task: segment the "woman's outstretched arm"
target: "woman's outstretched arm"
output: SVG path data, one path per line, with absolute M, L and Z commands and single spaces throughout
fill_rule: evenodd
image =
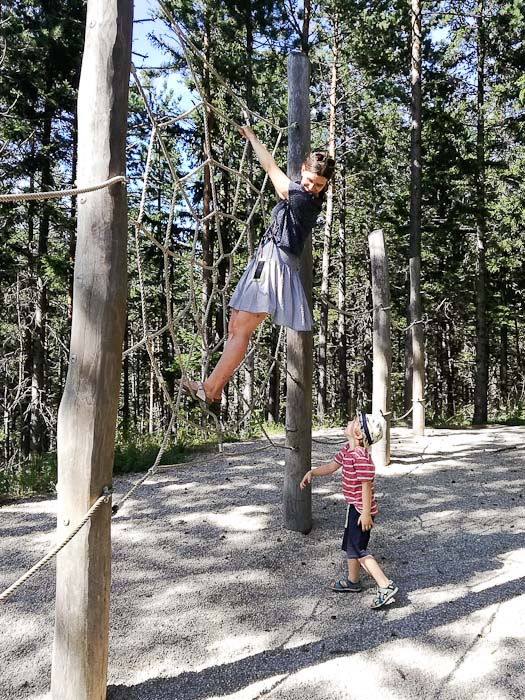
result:
M 290 179 L 279 167 L 275 161 L 272 155 L 267 149 L 259 140 L 249 126 L 240 127 L 240 134 L 249 140 L 258 159 L 262 167 L 268 174 L 278 194 L 281 199 L 287 199 Z

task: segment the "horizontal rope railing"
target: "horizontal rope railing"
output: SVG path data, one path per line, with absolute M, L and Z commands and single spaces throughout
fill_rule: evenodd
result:
M 68 196 L 74 196 L 99 190 L 121 182 L 126 183 L 128 179 L 124 176 L 115 176 L 101 183 L 92 186 L 61 190 L 45 192 L 17 193 L 4 194 L 0 195 L 0 203 L 26 201 L 40 200 L 57 199 Z
M 104 503 L 108 503 L 111 499 L 111 490 L 105 487 L 103 495 L 100 496 L 86 513 L 82 520 L 76 526 L 67 536 L 64 540 L 57 545 L 46 555 L 30 569 L 11 585 L 0 594 L 0 602 L 4 601 L 11 595 L 24 583 L 35 574 L 47 563 L 53 558 L 69 543 L 101 506 Z

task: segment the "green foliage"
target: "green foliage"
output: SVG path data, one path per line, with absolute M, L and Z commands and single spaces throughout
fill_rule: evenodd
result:
M 511 426 L 521 426 L 525 425 L 525 406 L 521 404 L 510 411 L 508 410 L 500 411 L 495 413 L 493 419 L 491 416 L 491 422 Z
M 28 458 L 15 467 L 4 468 L 0 473 L 0 497 L 24 497 L 35 494 L 54 493 L 57 477 L 57 459 L 55 453 L 46 453 Z
M 463 429 L 472 425 L 473 405 L 465 405 L 458 411 L 451 415 L 446 415 L 442 413 L 429 413 L 427 420 L 429 426 L 437 428 L 452 428 Z
M 114 474 L 122 474 L 145 471 L 152 467 L 155 462 L 161 446 L 161 440 L 150 436 L 146 437 L 137 436 L 137 438 L 126 443 L 118 443 L 115 448 L 114 465 Z M 177 464 L 185 461 L 188 455 L 186 447 L 180 443 L 170 444 L 164 451 L 159 465 Z
M 490 334 L 491 416 L 521 420 L 520 388 L 523 382 L 525 205 L 524 53 L 525 2 L 485 0 L 482 27 L 476 20 L 478 1 L 423 4 L 423 146 L 422 276 L 429 416 L 431 423 L 465 425 L 472 417 L 476 331 L 476 236 L 481 208 L 486 222 L 487 309 Z M 179 355 L 169 332 L 155 338 L 150 347 L 166 380 L 162 392 L 151 379 L 149 358 L 144 345 L 125 358 L 119 427 L 123 436 L 115 454 L 115 468 L 124 472 L 149 468 L 155 459 L 160 438 L 144 437 L 149 430 L 162 436 L 183 369 L 197 378 L 203 370 L 201 331 L 206 328 L 210 368 L 221 354 L 225 303 L 248 258 L 248 234 L 256 244 L 266 220 L 257 209 L 248 233 L 234 220 L 220 221 L 220 241 L 215 226 L 199 228 L 180 194 L 173 198 L 173 175 L 181 178 L 206 158 L 203 113 L 176 121 L 184 100 L 198 100 L 198 88 L 227 118 L 208 118 L 212 159 L 235 168 L 245 147 L 233 124 L 244 121 L 243 108 L 218 79 L 210 64 L 255 115 L 254 127 L 263 141 L 272 147 L 277 134 L 271 124 L 287 124 L 286 54 L 301 44 L 301 3 L 168 0 L 165 4 L 179 26 L 205 55 L 208 63 L 196 58 L 192 71 L 165 18 L 153 42 L 165 51 L 166 69 L 141 73 L 152 113 L 163 123 L 162 136 L 169 159 L 157 145 L 153 150 L 140 230 L 130 226 L 127 348 L 143 339 L 142 301 L 146 307 L 148 332 L 163 328 L 172 314 Z M 337 53 L 336 173 L 328 298 L 333 303 L 341 292 L 340 268 L 344 262 L 345 360 L 351 404 L 370 400 L 371 310 L 367 233 L 378 226 L 385 232 L 390 263 L 394 415 L 402 414 L 405 374 L 410 143 L 409 4 L 404 0 L 330 0 L 312 7 L 309 54 L 312 65 L 312 143 L 321 149 L 327 145 L 331 63 Z M 19 473 L 10 474 L 7 487 L 26 492 L 53 484 L 54 423 L 66 375 L 75 210 L 75 202 L 0 205 L 0 264 L 4 314 L 0 323 L 1 406 L 9 426 L 0 440 L 11 461 L 21 452 Z M 13 0 L 0 9 L 5 50 L 0 83 L 1 140 L 0 185 L 2 192 L 57 187 L 74 182 L 76 100 L 83 39 L 85 4 L 82 0 Z M 128 139 L 129 219 L 138 220 L 151 126 L 141 97 L 131 84 Z M 340 424 L 340 317 L 332 307 L 328 315 L 327 424 Z M 176 440 L 163 459 L 174 463 L 213 430 L 197 408 L 183 404 Z M 477 50 L 482 39 L 486 54 L 483 158 L 477 151 Z M 215 208 L 232 216 L 236 180 L 227 169 L 214 169 Z M 255 415 L 227 438 L 261 435 L 258 422 L 268 419 L 269 388 L 263 387 Z M 255 358 L 255 386 L 266 373 L 276 340 L 267 322 Z M 314 238 L 314 316 L 318 323 L 324 230 L 321 221 Z M 31 421 L 39 409 L 46 421 L 48 442 L 41 457 L 25 458 L 31 451 Z M 189 203 L 198 219 L 205 213 L 206 193 L 201 170 L 188 181 Z M 242 418 L 243 369 L 229 385 L 229 419 Z M 240 190 L 235 214 L 246 218 L 254 199 L 245 187 Z M 205 267 L 222 252 L 232 255 L 212 280 Z M 281 405 L 278 420 L 283 421 L 285 402 L 284 356 L 279 353 Z M 259 187 L 264 175 L 250 153 L 251 181 Z M 202 318 L 212 284 L 225 292 L 212 299 L 207 320 Z M 173 71 L 185 82 L 180 95 L 167 85 Z M 477 192 L 482 162 L 486 202 L 481 207 Z M 170 249 L 167 261 L 144 229 Z M 43 406 L 38 408 L 31 390 L 36 381 Z M 286 137 L 276 157 L 285 168 Z M 275 202 L 270 191 L 264 206 L 268 212 Z M 36 365 L 41 341 L 43 350 L 41 367 Z M 142 274 L 140 286 L 135 232 Z M 497 378 L 504 368 L 507 382 Z

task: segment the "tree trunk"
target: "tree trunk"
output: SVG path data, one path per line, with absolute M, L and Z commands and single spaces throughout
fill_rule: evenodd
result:
M 516 316 L 514 319 L 515 339 L 516 359 L 517 369 L 519 374 L 521 375 L 522 362 L 521 361 L 520 339 L 520 335 L 518 322 L 518 318 Z
M 420 283 L 421 271 L 421 116 L 422 109 L 421 88 L 421 0 L 411 0 L 411 47 L 411 79 L 412 95 L 411 106 L 412 116 L 411 139 L 410 224 L 410 255 L 409 268 L 410 290 L 410 331 L 412 339 L 412 426 L 414 435 L 424 435 L 425 421 L 424 392 L 425 388 L 425 357 Z
M 501 324 L 500 333 L 500 404 L 502 408 L 506 410 L 508 402 L 508 329 L 505 321 Z
M 253 108 L 253 77 L 254 73 L 253 66 L 253 22 L 251 5 L 247 3 L 244 16 L 245 20 L 246 42 L 245 50 L 246 54 L 247 77 L 246 84 L 246 104 L 249 109 Z M 255 361 L 254 354 L 249 352 L 244 363 L 243 412 L 252 406 L 253 400 Z M 246 231 L 247 252 L 250 258 L 255 254 L 255 237 L 253 225 L 249 221 Z M 246 166 L 250 183 L 252 180 L 252 174 L 253 158 L 252 149 L 248 147 Z M 247 182 L 246 189 L 246 202 L 247 210 L 251 211 L 253 200 L 253 194 L 251 188 Z M 245 416 L 244 427 L 245 431 L 249 429 L 251 410 Z
M 277 354 L 277 348 L 279 340 L 279 329 L 273 325 L 270 344 L 272 357 L 277 357 L 273 368 L 270 374 L 268 392 L 267 419 L 269 423 L 278 423 L 280 410 L 280 366 L 279 357 Z
M 20 448 L 22 458 L 27 458 L 30 454 L 30 420 L 31 416 L 30 407 L 30 401 L 26 387 L 26 382 L 29 382 L 32 374 L 33 363 L 32 356 L 32 334 L 29 328 L 25 328 L 23 332 L 23 377 L 22 396 L 20 400 Z
M 4 463 L 6 466 L 10 458 L 10 416 L 8 408 L 9 404 L 8 395 L 8 389 L 7 385 L 4 385 L 4 392 L 3 403 L 4 407 L 3 420 L 3 451 Z
M 76 250 L 76 230 L 72 227 L 68 243 L 69 255 L 68 280 L 68 318 L 71 322 L 73 302 L 74 265 Z M 77 179 L 78 147 L 77 143 L 78 139 L 77 127 L 76 122 L 72 130 L 73 143 L 72 166 L 72 175 L 71 179 L 73 187 Z M 71 196 L 70 213 L 71 221 L 75 221 L 77 214 L 77 200 L 76 196 Z
M 446 411 L 447 417 L 451 417 L 455 414 L 456 410 L 455 385 L 455 370 L 453 356 L 451 330 L 451 324 L 447 322 L 444 333 L 445 338 L 446 360 L 447 371 L 446 372 L 446 397 L 447 395 Z
M 61 540 L 111 484 L 126 308 L 127 282 L 127 204 L 125 186 L 117 184 L 79 197 L 78 230 L 74 285 L 74 300 L 69 367 L 58 418 L 58 536 Z M 106 696 L 108 647 L 109 601 L 111 570 L 111 504 L 103 504 L 57 557 L 56 590 L 56 611 L 51 688 L 52 700 L 62 700 L 65 695 L 76 700 L 103 700 Z M 79 128 L 78 171 L 79 186 L 96 184 L 116 175 L 124 175 L 126 167 L 126 139 L 133 5 L 132 0 L 88 0 L 85 43 L 78 103 Z
M 407 329 L 404 334 L 404 374 L 403 413 L 405 414 L 409 412 L 412 407 L 413 385 L 413 374 L 412 337 L 412 331 L 410 317 L 410 303 L 407 308 L 406 318 L 407 324 Z M 410 295 L 410 284 L 408 287 L 408 295 Z
M 301 35 L 300 39 L 301 41 L 301 50 L 307 57 L 308 55 L 310 46 L 309 45 L 309 35 L 311 15 L 311 0 L 304 0 L 303 5 L 303 23 Z
M 20 331 L 23 335 L 23 360 L 22 394 L 20 402 L 20 445 L 22 458 L 27 458 L 31 452 L 31 421 L 32 413 L 31 408 L 32 392 L 26 391 L 26 384 L 32 387 L 33 381 L 33 345 L 34 335 L 27 320 L 25 326 L 21 324 Z M 27 231 L 28 286 L 35 287 L 37 257 L 34 248 L 35 203 L 31 201 L 28 204 Z M 29 178 L 30 191 L 35 191 L 35 177 L 33 171 Z M 19 319 L 23 319 L 23 309 L 19 307 Z M 35 158 L 32 145 L 32 163 Z
M 484 0 L 479 0 L 477 10 L 477 118 L 476 151 L 476 299 L 476 368 L 475 377 L 473 425 L 486 424 L 488 415 L 489 337 L 487 319 L 487 295 L 488 273 L 486 266 L 486 234 L 487 230 L 486 213 L 485 166 L 484 76 L 485 70 L 485 38 L 483 14 L 484 10 Z
M 328 381 L 327 366 L 328 307 L 327 300 L 329 295 L 330 261 L 334 205 L 334 191 L 333 182 L 330 182 L 326 196 L 326 215 L 323 242 L 322 275 L 318 347 L 318 380 L 317 403 L 317 416 L 320 422 L 324 421 L 327 411 L 327 385 Z M 329 100 L 329 117 L 328 152 L 331 157 L 335 159 L 336 113 L 336 94 L 338 74 L 338 65 L 337 22 L 334 20 L 334 38 L 332 48 L 331 85 Z
M 123 396 L 122 419 L 122 435 L 125 442 L 127 442 L 129 438 L 131 420 L 130 422 L 130 363 L 129 356 L 125 355 L 123 359 Z M 129 324 L 127 320 L 124 337 L 124 353 L 129 347 Z
M 339 218 L 338 239 L 338 289 L 337 304 L 339 312 L 338 318 L 337 333 L 338 387 L 339 414 L 343 422 L 352 416 L 354 412 L 351 405 L 348 380 L 347 351 L 347 318 L 344 312 L 346 305 L 346 209 L 346 189 L 342 188 Z M 345 171 L 343 170 L 341 180 L 345 182 Z
M 153 361 L 150 361 L 149 384 L 148 399 L 148 434 L 153 436 L 154 430 L 155 397 L 156 378 L 153 365 Z M 152 354 L 156 353 L 154 347 L 152 347 Z
M 45 389 L 45 329 L 47 309 L 47 294 L 45 282 L 42 271 L 43 258 L 47 254 L 50 220 L 50 205 L 45 201 L 41 203 L 40 214 L 37 255 L 35 263 L 36 281 L 36 291 L 32 355 L 33 359 L 32 376 L 30 445 L 32 454 L 41 454 L 46 448 L 44 413 L 43 408 L 46 402 Z M 44 156 L 41 171 L 41 185 L 43 192 L 52 189 L 52 177 L 49 148 L 51 141 L 51 133 L 52 119 L 47 106 L 44 115 L 44 125 L 42 143 L 42 149 Z
M 205 379 L 209 372 L 209 350 L 212 343 L 213 325 L 213 315 L 211 305 L 211 299 L 213 287 L 213 272 L 212 268 L 214 261 L 214 234 L 215 230 L 213 221 L 206 218 L 211 211 L 212 197 L 211 166 L 206 163 L 203 170 L 203 216 L 204 220 L 202 232 L 202 248 L 203 262 L 205 266 L 202 270 L 203 279 L 202 296 L 202 308 L 203 312 L 202 327 L 202 358 L 201 379 Z M 207 105 L 204 110 L 204 118 L 206 122 L 204 133 L 203 153 L 206 161 L 212 157 L 211 148 L 211 131 L 213 127 L 214 114 Z M 211 30 L 210 19 L 206 15 L 203 35 L 204 43 L 204 51 L 207 61 L 211 62 Z M 211 91 L 210 70 L 206 64 L 204 70 L 203 84 L 206 101 L 211 104 Z

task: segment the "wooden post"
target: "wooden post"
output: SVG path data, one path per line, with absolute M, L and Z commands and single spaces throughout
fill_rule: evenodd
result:
M 377 413 L 382 412 L 385 416 L 385 430 L 382 440 L 372 446 L 372 457 L 376 466 L 387 466 L 390 462 L 391 391 L 391 365 L 392 359 L 390 317 L 390 297 L 388 267 L 388 261 L 384 239 L 383 231 L 379 229 L 371 232 L 369 236 L 369 245 L 371 264 L 371 275 L 373 310 L 373 373 L 372 412 Z
M 125 185 L 120 184 L 81 196 L 78 202 L 78 235 L 74 276 L 71 342 L 68 373 L 58 416 L 58 537 L 62 538 L 82 517 L 107 486 L 111 487 L 116 419 L 118 406 L 127 292 L 127 204 Z M 111 549 L 110 533 L 111 507 L 110 503 L 103 505 L 57 557 L 56 605 L 51 692 L 52 700 L 102 700 L 106 697 Z M 78 183 L 80 187 L 99 183 L 113 176 L 125 174 L 128 95 L 133 9 L 133 0 L 89 0 L 87 6 L 86 33 L 78 102 Z
M 288 529 L 304 533 L 309 532 L 312 526 L 311 509 L 311 492 L 310 488 L 300 491 L 299 484 L 304 474 L 310 469 L 311 463 L 313 340 L 312 332 L 298 332 L 288 329 L 287 334 L 287 396 L 286 419 L 286 444 L 294 450 L 286 450 L 283 502 L 284 526 Z M 300 168 L 310 150 L 310 118 L 309 89 L 310 69 L 308 56 L 295 50 L 288 56 L 288 123 L 298 125 L 290 129 L 288 145 L 288 175 L 293 180 L 300 180 Z M 310 236 L 302 252 L 300 274 L 306 296 L 312 310 L 312 245 Z

